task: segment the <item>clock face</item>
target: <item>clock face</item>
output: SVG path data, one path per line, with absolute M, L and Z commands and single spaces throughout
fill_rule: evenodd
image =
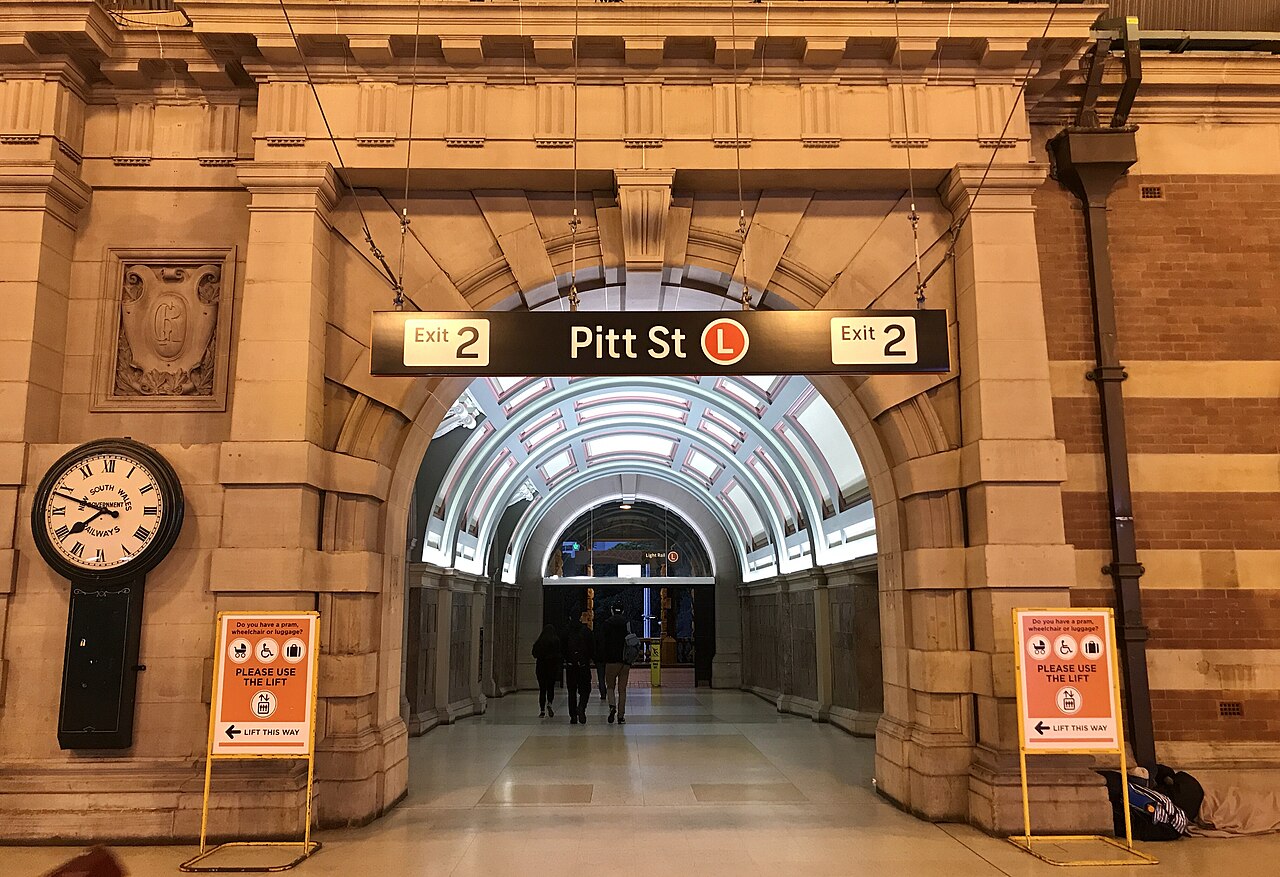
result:
M 164 492 L 155 474 L 142 462 L 121 452 L 101 452 L 80 457 L 52 476 L 51 487 L 43 508 L 43 523 L 48 542 L 67 563 L 87 571 L 108 571 L 126 566 L 146 550 L 155 540 L 167 515 Z

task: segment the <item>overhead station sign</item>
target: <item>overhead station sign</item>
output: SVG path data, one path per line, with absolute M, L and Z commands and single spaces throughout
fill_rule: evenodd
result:
M 210 752 L 215 756 L 310 756 L 313 742 L 316 671 L 317 613 L 227 613 L 219 615 Z
M 945 373 L 950 369 L 946 310 L 884 311 L 817 311 L 667 312 L 378 312 L 373 315 L 371 374 L 380 376 L 421 375 L 523 376 L 528 375 L 614 376 L 679 375 Z
M 1087 751 L 1116 752 L 1121 746 L 1115 643 L 1112 614 L 1109 610 L 1016 610 L 1015 623 L 1018 649 L 1018 696 L 1024 751 Z

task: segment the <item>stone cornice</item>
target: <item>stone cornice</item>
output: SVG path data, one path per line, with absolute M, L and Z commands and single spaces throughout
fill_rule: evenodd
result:
M 48 210 L 66 224 L 74 228 L 78 213 L 89 204 L 92 189 L 67 167 L 68 161 L 60 159 L 49 161 L 0 160 L 0 201 L 6 205 Z
M 1026 60 L 1037 58 L 1054 68 L 1079 52 L 1102 5 L 1059 6 L 1045 41 L 1041 42 L 1050 3 L 903 4 L 896 12 L 889 2 L 777 2 L 766 5 L 739 3 L 732 15 L 728 2 L 633 2 L 605 5 L 529 1 L 518 10 L 506 3 L 435 2 L 422 6 L 420 54 L 423 68 L 473 70 L 512 65 L 565 73 L 576 11 L 579 33 L 590 42 L 582 67 L 656 69 L 697 65 L 728 72 L 731 60 L 767 56 L 772 64 L 828 72 L 878 65 L 896 70 L 900 58 L 908 75 L 919 75 L 941 50 L 950 62 L 967 61 L 984 74 L 1021 70 Z M 172 82 L 176 70 L 168 63 L 175 57 L 198 65 L 184 72 L 202 88 L 241 85 L 241 63 L 287 71 L 298 67 L 301 55 L 316 64 L 353 62 L 369 72 L 405 64 L 419 11 L 411 2 L 340 3 L 291 0 L 288 13 L 302 45 L 296 45 L 276 1 L 191 0 L 182 5 L 194 23 L 193 30 L 165 32 L 158 41 L 153 30 L 120 30 L 99 4 L 88 0 L 55 0 L 41 3 L 7 3 L 0 7 L 0 64 L 33 62 L 46 50 L 72 56 L 88 70 L 111 76 Z M 725 48 L 731 28 L 737 35 L 732 52 Z

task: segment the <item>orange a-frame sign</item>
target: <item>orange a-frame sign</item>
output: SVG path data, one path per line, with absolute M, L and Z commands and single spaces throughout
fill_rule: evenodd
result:
M 214 680 L 214 714 L 211 720 L 210 755 L 223 757 L 254 756 L 306 757 L 313 754 L 318 613 L 229 612 L 220 614 Z
M 1108 610 L 1017 610 L 1016 615 L 1019 699 L 1022 746 L 1025 751 L 1083 751 L 1116 752 L 1121 746 L 1112 616 Z

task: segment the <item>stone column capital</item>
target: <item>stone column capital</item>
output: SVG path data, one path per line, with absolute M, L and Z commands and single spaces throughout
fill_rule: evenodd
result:
M 45 161 L 0 160 L 0 209 L 47 210 L 74 229 L 78 215 L 90 201 L 92 188 L 68 167 L 68 162 L 56 159 Z
M 1012 209 L 1031 209 L 1031 197 L 1047 178 L 1047 167 L 1039 164 L 993 164 L 988 172 L 986 163 L 956 164 L 938 187 L 938 193 L 947 208 L 954 213 L 970 208 L 975 212 L 1006 212 Z M 980 190 L 982 195 L 974 201 L 974 195 Z M 1011 203 L 1011 197 L 1021 201 Z
M 250 209 L 297 210 L 317 210 L 326 216 L 339 200 L 339 183 L 334 167 L 328 162 L 255 162 L 238 166 L 237 173 L 240 184 L 254 196 Z

